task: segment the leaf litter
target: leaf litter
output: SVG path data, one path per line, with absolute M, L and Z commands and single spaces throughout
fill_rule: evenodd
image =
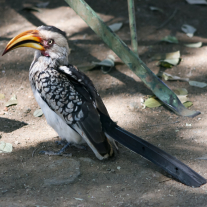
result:
M 151 11 L 158 11 L 164 14 L 164 11 L 161 9 L 157 7 L 151 6 L 149 7 Z
M 108 55 L 107 58 L 100 62 L 93 62 L 91 63 L 97 66 L 101 66 L 101 71 L 106 74 L 107 72 L 108 74 L 115 65 L 115 57 L 112 55 Z
M 203 88 L 207 86 L 207 84 L 204 82 L 193 81 L 189 81 L 189 83 L 191 86 L 200 87 L 198 88 Z
M 0 143 L 0 153 L 8 153 L 12 152 L 12 147 L 13 149 L 12 144 L 3 142 L 2 140 Z
M 178 65 L 181 59 L 180 56 L 180 51 L 176 51 L 176 52 L 167 53 L 163 54 L 158 54 L 152 57 L 153 60 L 159 60 L 159 65 L 166 68 L 171 68 L 173 66 Z
M 40 117 L 44 114 L 43 113 L 42 109 L 39 109 L 35 110 L 36 111 L 32 114 L 36 117 Z
M 196 43 L 183 44 L 187 47 L 192 48 L 198 48 L 202 47 L 202 42 L 198 42 Z
M 196 87 L 203 88 L 207 86 L 207 84 L 205 82 L 193 81 L 189 80 L 189 78 L 180 78 L 179 76 L 175 76 L 165 72 L 163 72 L 162 75 L 158 75 L 161 76 L 164 80 L 169 81 L 177 81 L 175 80 L 185 81 L 189 83 L 189 85 Z
M 189 37 L 193 37 L 195 32 L 196 32 L 197 29 L 196 28 L 192 26 L 187 24 L 183 24 L 181 28 L 181 30 L 185 33 L 187 33 L 185 34 Z
M 9 101 L 5 103 L 5 106 L 8 107 L 13 105 L 17 105 L 18 104 L 17 100 L 17 96 L 14 94 Z
M 175 88 L 177 89 L 173 89 L 173 90 L 176 94 L 178 98 L 185 107 L 189 107 L 193 105 L 193 103 L 187 99 L 189 98 L 187 97 L 188 93 L 187 89 L 183 88 Z M 163 101 L 162 103 L 156 96 L 152 96 L 145 100 L 144 105 L 145 107 L 152 108 L 158 107 L 162 105 L 163 105 Z
M 187 81 L 188 83 L 189 79 L 190 78 L 182 78 L 178 76 L 175 76 L 165 72 L 162 73 L 162 78 L 167 81 L 168 80 L 174 80 Z
M 115 23 L 110 25 L 109 24 L 109 28 L 114 32 L 115 32 L 121 29 L 121 28 L 123 24 L 124 23 Z
M 207 1 L 205 0 L 185 0 L 190 4 L 202 4 L 207 5 Z
M 98 66 L 100 66 L 103 73 L 109 73 L 113 67 L 117 64 L 122 64 L 124 63 L 120 61 L 116 61 L 114 55 L 108 55 L 103 61 L 97 62 L 92 62 L 90 65 L 90 63 L 85 64 L 77 65 L 77 67 L 79 70 L 86 71 L 91 70 Z

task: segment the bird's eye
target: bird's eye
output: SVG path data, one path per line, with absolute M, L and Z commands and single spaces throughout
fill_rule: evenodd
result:
M 48 39 L 48 44 L 51 45 L 55 42 L 53 41 L 55 40 L 51 39 L 49 41 Z

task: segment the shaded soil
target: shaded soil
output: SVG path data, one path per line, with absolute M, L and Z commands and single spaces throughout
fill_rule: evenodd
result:
M 119 206 L 123 207 L 132 206 L 206 206 L 207 200 L 207 185 L 197 188 L 192 188 L 184 185 L 171 178 L 167 174 L 150 162 L 120 145 L 120 151 L 114 158 L 104 161 L 98 161 L 90 149 L 82 150 L 72 147 L 66 151 L 72 153 L 72 157 L 62 156 L 58 157 L 39 155 L 38 152 L 44 149 L 57 150 L 61 148 L 54 143 L 58 140 L 57 135 L 47 124 L 44 116 L 36 118 L 32 115 L 39 107 L 34 98 L 28 81 L 28 69 L 33 58 L 34 50 L 27 48 L 12 51 L 1 58 L 0 67 L 0 93 L 4 94 L 5 98 L 0 100 L 0 141 L 11 143 L 13 147 L 12 153 L 0 154 L 0 206 L 4 207 L 37 206 L 77 206 L 82 207 L 95 206 Z M 192 119 L 178 116 L 162 106 L 154 109 L 142 109 L 141 100 L 144 96 L 152 94 L 135 74 L 124 65 L 118 65 L 108 74 L 103 74 L 100 69 L 86 72 L 97 88 L 112 118 L 122 127 L 161 148 L 185 163 L 207 179 L 207 161 L 196 159 L 207 154 L 207 103 L 207 95 L 206 88 L 191 87 L 187 82 L 174 81 L 165 83 L 171 88 L 182 87 L 187 89 L 193 105 L 190 109 L 201 111 L 200 115 Z M 155 1 L 147 0 L 145 1 L 136 1 L 136 12 L 139 53 L 140 57 L 154 73 L 158 73 L 160 69 L 152 58 L 154 54 L 180 50 L 182 59 L 179 65 L 165 71 L 171 74 L 197 81 L 205 82 L 207 77 L 206 66 L 207 43 L 206 6 L 190 5 L 183 0 Z M 46 8 L 41 9 L 41 12 L 33 12 L 22 10 L 23 3 L 35 3 L 37 0 L 29 1 L 0 0 L 0 51 L 2 52 L 10 39 L 19 33 L 34 28 L 43 24 L 52 25 L 66 31 L 71 50 L 70 62 L 75 65 L 86 64 L 104 59 L 108 54 L 114 54 L 75 13 L 64 1 L 52 0 Z M 123 22 L 123 27 L 116 33 L 130 48 L 130 35 L 128 21 L 127 1 L 121 0 L 102 0 L 96 1 L 88 0 L 87 3 L 97 12 L 107 25 L 118 22 Z M 187 37 L 180 29 L 183 24 L 190 24 L 198 29 L 193 38 Z M 159 42 L 166 35 L 175 35 L 178 39 L 180 44 L 170 44 Z M 17 95 L 18 104 L 5 109 L 5 104 L 13 94 Z M 203 41 L 203 47 L 197 49 L 185 47 L 183 43 L 198 42 Z M 171 15 L 176 9 L 177 11 L 172 20 L 163 27 L 159 28 Z M 150 5 L 163 9 L 164 13 L 149 10 Z

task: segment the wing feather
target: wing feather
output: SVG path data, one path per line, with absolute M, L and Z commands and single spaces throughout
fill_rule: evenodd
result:
M 79 133 L 83 138 L 82 133 L 84 133 L 87 138 L 101 155 L 105 155 L 111 151 L 111 147 L 103 131 L 98 110 L 97 111 L 98 106 L 103 113 L 109 115 L 100 97 L 96 91 L 95 88 L 89 78 L 85 75 L 76 70 L 72 65 L 68 66 L 70 67 L 62 66 L 57 69 L 49 68 L 47 70 L 43 71 L 38 74 L 38 81 L 36 81 L 36 87 L 42 98 L 54 112 L 55 112 L 71 127 L 76 131 L 77 125 L 80 129 Z M 64 68 L 64 70 L 60 68 Z

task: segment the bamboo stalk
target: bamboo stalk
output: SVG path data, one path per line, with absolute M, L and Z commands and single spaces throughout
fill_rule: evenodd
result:
M 136 55 L 138 56 L 138 42 L 137 38 L 136 25 L 135 10 L 134 5 L 134 0 L 128 0 L 128 8 L 129 18 L 129 22 L 131 37 L 131 42 L 132 50 L 135 54 Z

